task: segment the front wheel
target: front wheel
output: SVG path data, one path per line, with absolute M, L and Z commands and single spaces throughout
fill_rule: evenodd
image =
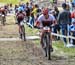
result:
M 48 60 L 51 60 L 51 50 L 50 45 L 51 41 L 50 38 L 50 34 L 49 32 L 46 36 L 46 41 L 48 54 Z
M 50 41 L 51 41 L 50 38 L 50 33 L 46 33 L 42 36 L 44 36 L 43 39 L 43 43 L 45 48 L 44 49 L 46 58 L 47 56 L 49 61 L 50 59 L 51 61 L 51 54 Z
M 49 44 L 48 51 L 48 60 L 51 60 L 51 55 L 50 46 Z
M 43 48 L 45 53 L 45 57 L 47 57 L 48 56 L 47 51 L 46 39 L 45 34 L 43 36 L 42 42 L 43 41 L 44 48 Z

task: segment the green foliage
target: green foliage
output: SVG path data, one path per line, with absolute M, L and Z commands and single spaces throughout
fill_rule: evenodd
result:
M 16 4 L 20 2 L 20 0 L 0 0 L 0 3 L 9 3 Z M 22 2 L 26 2 L 30 0 L 25 0 Z

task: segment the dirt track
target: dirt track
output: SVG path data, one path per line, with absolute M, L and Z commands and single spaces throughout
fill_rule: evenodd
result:
M 74 65 L 75 61 L 74 63 L 75 59 L 75 58 L 71 59 L 67 58 L 64 56 L 65 57 L 61 56 L 56 56 L 54 53 L 52 56 L 52 60 L 50 61 L 47 60 L 47 58 L 45 58 L 42 52 L 41 48 L 36 47 L 36 46 L 34 43 L 33 45 L 31 41 L 24 42 L 22 41 L 19 42 L 17 41 L 14 42 L 0 42 L 0 65 Z
M 35 45 L 30 41 L 25 42 L 21 41 L 15 41 L 9 42 L 5 41 L 7 42 L 0 42 L 0 65 L 75 65 L 75 61 L 74 63 L 75 59 L 75 58 L 69 59 L 69 58 L 62 55 L 60 55 L 60 54 L 56 52 L 52 54 L 52 60 L 50 61 L 47 60 L 47 58 L 45 58 L 41 48 L 36 46 L 37 45 Z M 17 32 L 18 29 L 15 30 L 16 26 L 14 25 L 6 25 L 5 28 L 4 26 L 2 31 L 4 32 L 0 32 L 0 37 L 9 37 L 7 38 L 12 37 L 18 37 L 18 30 Z M 59 54 L 58 56 L 55 54 Z M 7 34 L 10 33 L 12 34 Z

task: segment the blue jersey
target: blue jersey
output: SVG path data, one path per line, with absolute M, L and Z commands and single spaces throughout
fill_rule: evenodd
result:
M 19 7 L 18 10 L 19 11 L 24 11 L 24 8 L 23 7 Z

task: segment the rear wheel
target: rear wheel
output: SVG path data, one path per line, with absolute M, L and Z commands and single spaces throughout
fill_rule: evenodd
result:
M 24 24 L 23 26 L 21 26 L 22 37 L 24 41 L 26 41 L 25 30 Z

